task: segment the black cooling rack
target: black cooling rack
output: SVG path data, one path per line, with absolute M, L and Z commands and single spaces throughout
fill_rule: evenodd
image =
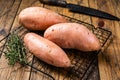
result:
M 45 63 L 41 61 L 32 55 L 33 54 L 28 54 L 27 56 L 29 63 L 30 64 L 25 64 L 31 67 L 32 68 L 31 73 L 34 70 L 39 73 L 40 73 L 42 77 L 46 80 L 80 80 L 84 77 L 86 73 L 89 69 L 92 63 L 94 63 L 94 59 L 97 57 L 98 53 L 100 53 L 101 50 L 92 52 L 82 52 L 77 50 L 73 50 L 69 49 L 70 50 L 64 50 L 67 54 L 71 61 L 74 66 L 70 68 L 66 69 L 62 68 L 58 68 Z M 71 22 L 74 22 L 85 25 L 86 27 L 96 35 L 100 42 L 102 47 L 102 50 L 104 50 L 107 45 L 107 43 L 111 42 L 110 41 L 110 38 L 112 34 L 111 31 L 106 30 L 101 28 L 96 28 L 91 24 L 89 24 L 85 22 L 69 17 L 62 15 L 63 16 L 68 20 Z M 26 32 L 30 32 L 28 30 L 21 26 L 19 27 L 18 28 L 13 31 L 17 33 L 22 37 Z M 43 32 L 37 32 L 38 34 L 43 35 Z M 6 38 L 8 38 L 10 34 L 6 36 L 3 40 Z M 54 74 L 58 75 L 57 79 Z M 1 46 L 5 48 L 5 45 Z M 1 50 L 4 51 L 4 49 Z M 2 43 L 2 40 L 1 41 Z

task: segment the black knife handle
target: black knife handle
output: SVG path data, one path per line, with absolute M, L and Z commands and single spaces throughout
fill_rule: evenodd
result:
M 67 2 L 63 0 L 40 0 L 40 2 L 43 2 L 41 3 L 52 5 L 57 6 L 66 7 L 67 6 Z

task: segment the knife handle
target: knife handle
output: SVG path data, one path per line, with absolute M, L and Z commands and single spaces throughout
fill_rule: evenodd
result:
M 43 2 L 41 3 L 52 5 L 57 6 L 66 7 L 67 3 L 66 1 L 62 0 L 40 0 L 40 2 Z

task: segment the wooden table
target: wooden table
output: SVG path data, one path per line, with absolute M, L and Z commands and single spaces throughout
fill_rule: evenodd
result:
M 47 79 L 51 80 L 51 78 L 45 77 L 45 75 L 41 73 L 34 70 L 30 67 L 21 67 L 21 65 L 17 64 L 14 66 L 9 66 L 7 63 L 7 59 L 5 59 L 4 53 L 1 52 L 5 49 L 4 45 L 6 42 L 6 38 L 3 38 L 10 32 L 11 32 L 16 28 L 20 26 L 19 22 L 18 21 L 18 16 L 21 10 L 27 7 L 34 6 L 39 6 L 48 8 L 53 10 L 61 14 L 63 14 L 76 19 L 92 24 L 96 27 L 98 27 L 98 23 L 102 21 L 103 22 L 105 23 L 103 27 L 104 28 L 111 31 L 112 33 L 112 40 L 107 48 L 103 51 L 95 58 L 93 62 L 89 67 L 84 75 L 78 79 L 87 80 L 120 80 L 120 48 L 119 50 L 120 44 L 120 21 L 115 21 L 98 18 L 93 17 L 81 14 L 73 13 L 68 11 L 68 9 L 52 6 L 44 5 L 38 0 L 0 0 L 0 52 L 1 50 L 0 57 L 0 80 L 49 80 Z M 68 2 L 85 6 L 101 10 L 109 13 L 114 15 L 118 17 L 120 17 L 120 0 L 65 0 Z M 56 80 L 61 80 L 63 79 L 62 76 L 58 76 L 62 73 L 57 67 L 55 70 L 57 69 L 57 73 L 52 73 L 52 67 L 50 72 L 49 70 L 49 74 L 52 74 Z M 45 71 L 44 67 L 39 69 Z M 67 80 L 69 79 L 64 79 Z

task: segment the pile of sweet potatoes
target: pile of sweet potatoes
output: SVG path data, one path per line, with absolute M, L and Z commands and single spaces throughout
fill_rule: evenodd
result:
M 75 49 L 83 51 L 95 51 L 100 49 L 101 48 L 100 43 L 96 36 L 88 29 L 83 25 L 76 23 L 72 23 L 68 21 L 62 16 L 55 12 L 41 7 L 30 7 L 21 11 L 19 15 L 19 20 L 20 24 L 27 28 L 27 29 L 34 30 L 45 30 L 44 35 L 43 37 L 35 33 L 27 33 L 24 37 L 24 42 L 26 46 L 30 51 L 32 53 L 37 57 L 47 63 L 53 65 L 57 67 L 69 67 L 72 65 L 70 60 L 67 55 L 63 50 L 62 48 Z

